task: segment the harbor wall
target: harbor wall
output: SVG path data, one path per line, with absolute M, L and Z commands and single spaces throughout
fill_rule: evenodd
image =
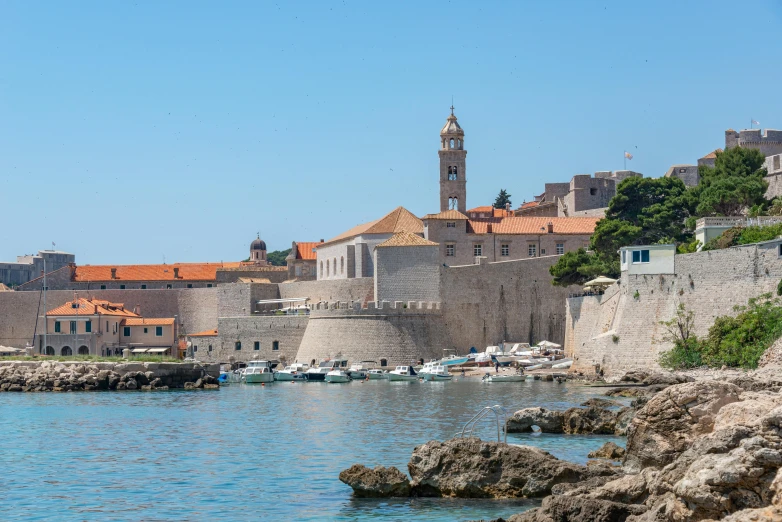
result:
M 593 372 L 596 364 L 608 374 L 637 367 L 656 367 L 661 353 L 671 348 L 670 344 L 663 341 L 664 328 L 661 323 L 674 317 L 680 304 L 693 313 L 695 335 L 705 336 L 717 317 L 727 315 L 736 315 L 735 306 L 746 306 L 748 299 L 766 293 L 775 294 L 782 275 L 782 260 L 778 253 L 779 241 L 775 243 L 742 246 L 721 250 L 675 255 L 673 274 L 629 275 L 624 271 L 621 279 L 602 296 L 571 298 L 567 300 L 566 338 L 566 354 L 574 358 L 573 371 Z
M 296 357 L 297 362 L 313 364 L 329 358 L 344 357 L 350 361 L 373 360 L 379 364 L 384 360 L 388 366 L 408 364 L 422 358 L 426 360 L 442 357 L 445 336 L 442 312 L 439 303 L 423 302 L 386 302 L 369 302 L 366 308 L 361 308 L 359 303 L 323 303 L 312 309 L 306 330 Z
M 374 292 L 374 277 L 369 277 L 356 278 L 293 282 L 278 284 L 280 298 L 284 299 L 308 297 L 311 303 L 341 301 L 343 302 L 358 301 L 363 305 L 375 299 Z
M 214 363 L 245 362 L 255 359 L 266 360 L 278 360 L 289 363 L 294 362 L 309 322 L 308 316 L 259 316 L 220 317 L 218 321 L 218 337 L 192 338 L 191 342 L 199 348 L 195 354 L 198 361 Z M 207 350 L 211 343 L 212 351 Z M 237 350 L 237 342 L 241 343 Z

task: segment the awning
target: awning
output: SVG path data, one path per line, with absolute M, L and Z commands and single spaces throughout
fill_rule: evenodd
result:
M 162 353 L 167 351 L 169 349 L 167 348 L 151 348 L 146 351 L 149 353 Z
M 146 353 L 147 351 L 147 349 L 141 348 L 136 348 L 131 350 L 132 353 Z
M 583 286 L 588 287 L 592 287 L 609 286 L 617 282 L 617 280 L 603 276 L 600 276 L 588 282 Z

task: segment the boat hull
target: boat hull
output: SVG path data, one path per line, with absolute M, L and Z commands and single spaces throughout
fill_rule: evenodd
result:
M 325 380 L 326 374 L 322 373 L 305 373 L 305 379 L 309 381 L 320 382 L 326 381 Z
M 446 375 L 426 373 L 421 375 L 424 381 L 447 381 L 452 380 L 453 376 L 451 375 Z
M 492 376 L 487 379 L 488 382 L 522 382 L 526 380 L 526 375 L 495 375 L 497 376 Z
M 367 373 L 369 380 L 386 380 L 387 378 L 387 374 L 381 374 Z
M 295 374 L 278 372 L 274 374 L 274 380 L 279 381 L 300 381 L 305 379 L 304 374 L 298 373 Z
M 331 383 L 346 383 L 350 381 L 351 380 L 349 377 L 345 376 L 326 376 L 324 381 Z
M 274 377 L 272 373 L 261 373 L 259 374 L 249 374 L 245 376 L 244 382 L 248 384 L 269 383 L 274 381 Z
M 455 366 L 462 365 L 468 362 L 468 357 L 459 357 L 461 358 L 447 359 L 437 362 L 442 366 Z
M 401 375 L 390 373 L 388 375 L 388 380 L 391 381 L 417 381 L 419 376 L 415 375 Z

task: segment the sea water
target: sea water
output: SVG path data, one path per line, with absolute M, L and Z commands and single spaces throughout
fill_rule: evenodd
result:
M 220 518 L 231 520 L 463 520 L 505 517 L 536 505 L 535 501 L 497 501 L 474 499 L 353 499 L 350 488 L 338 480 L 339 472 L 355 464 L 396 466 L 405 473 L 413 447 L 431 440 L 445 440 L 459 433 L 467 421 L 484 406 L 500 404 L 510 412 L 532 406 L 564 410 L 598 394 L 602 390 L 566 383 L 531 381 L 519 383 L 483 383 L 477 378 L 458 378 L 449 382 L 403 382 L 371 381 L 340 384 L 275 382 L 264 386 L 235 384 L 213 391 L 32 393 L 0 393 L 0 520 L 202 520 Z M 624 446 L 623 438 L 610 436 L 509 434 L 508 443 L 534 445 L 572 462 L 585 463 L 587 453 L 610 440 Z M 485 440 L 497 440 L 495 420 L 489 419 L 476 427 L 476 434 Z

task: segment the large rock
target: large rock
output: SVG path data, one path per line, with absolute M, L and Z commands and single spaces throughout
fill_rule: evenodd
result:
M 455 438 L 444 442 L 432 441 L 415 448 L 408 466 L 414 492 L 422 496 L 493 498 L 539 497 L 549 494 L 553 486 L 560 483 L 577 482 L 596 476 L 617 474 L 608 466 L 585 467 L 560 460 L 545 451 L 526 446 L 514 446 L 502 443 L 486 442 L 476 438 Z
M 689 447 L 697 437 L 707 434 L 713 430 L 717 414 L 723 406 L 740 400 L 741 388 L 729 383 L 713 381 L 701 381 L 670 386 L 656 395 L 642 408 L 637 412 L 628 429 L 627 455 L 625 466 L 631 471 L 638 471 L 647 466 L 660 467 L 670 463 Z
M 358 497 L 408 497 L 411 491 L 410 482 L 407 476 L 395 467 L 376 466 L 373 470 L 358 463 L 340 473 L 339 480 L 353 488 L 354 495 Z
M 570 408 L 563 413 L 563 432 L 571 434 L 614 434 L 616 426 L 617 412 L 612 411 L 604 408 L 592 407 L 586 408 Z
M 538 407 L 533 407 L 520 410 L 514 413 L 507 421 L 507 433 L 520 433 L 533 431 L 531 426 L 538 426 L 543 433 L 563 433 L 563 427 L 564 417 L 562 412 L 548 410 Z
M 625 454 L 625 450 L 613 442 L 607 442 L 600 448 L 588 454 L 588 458 L 597 458 L 613 460 L 621 460 Z

